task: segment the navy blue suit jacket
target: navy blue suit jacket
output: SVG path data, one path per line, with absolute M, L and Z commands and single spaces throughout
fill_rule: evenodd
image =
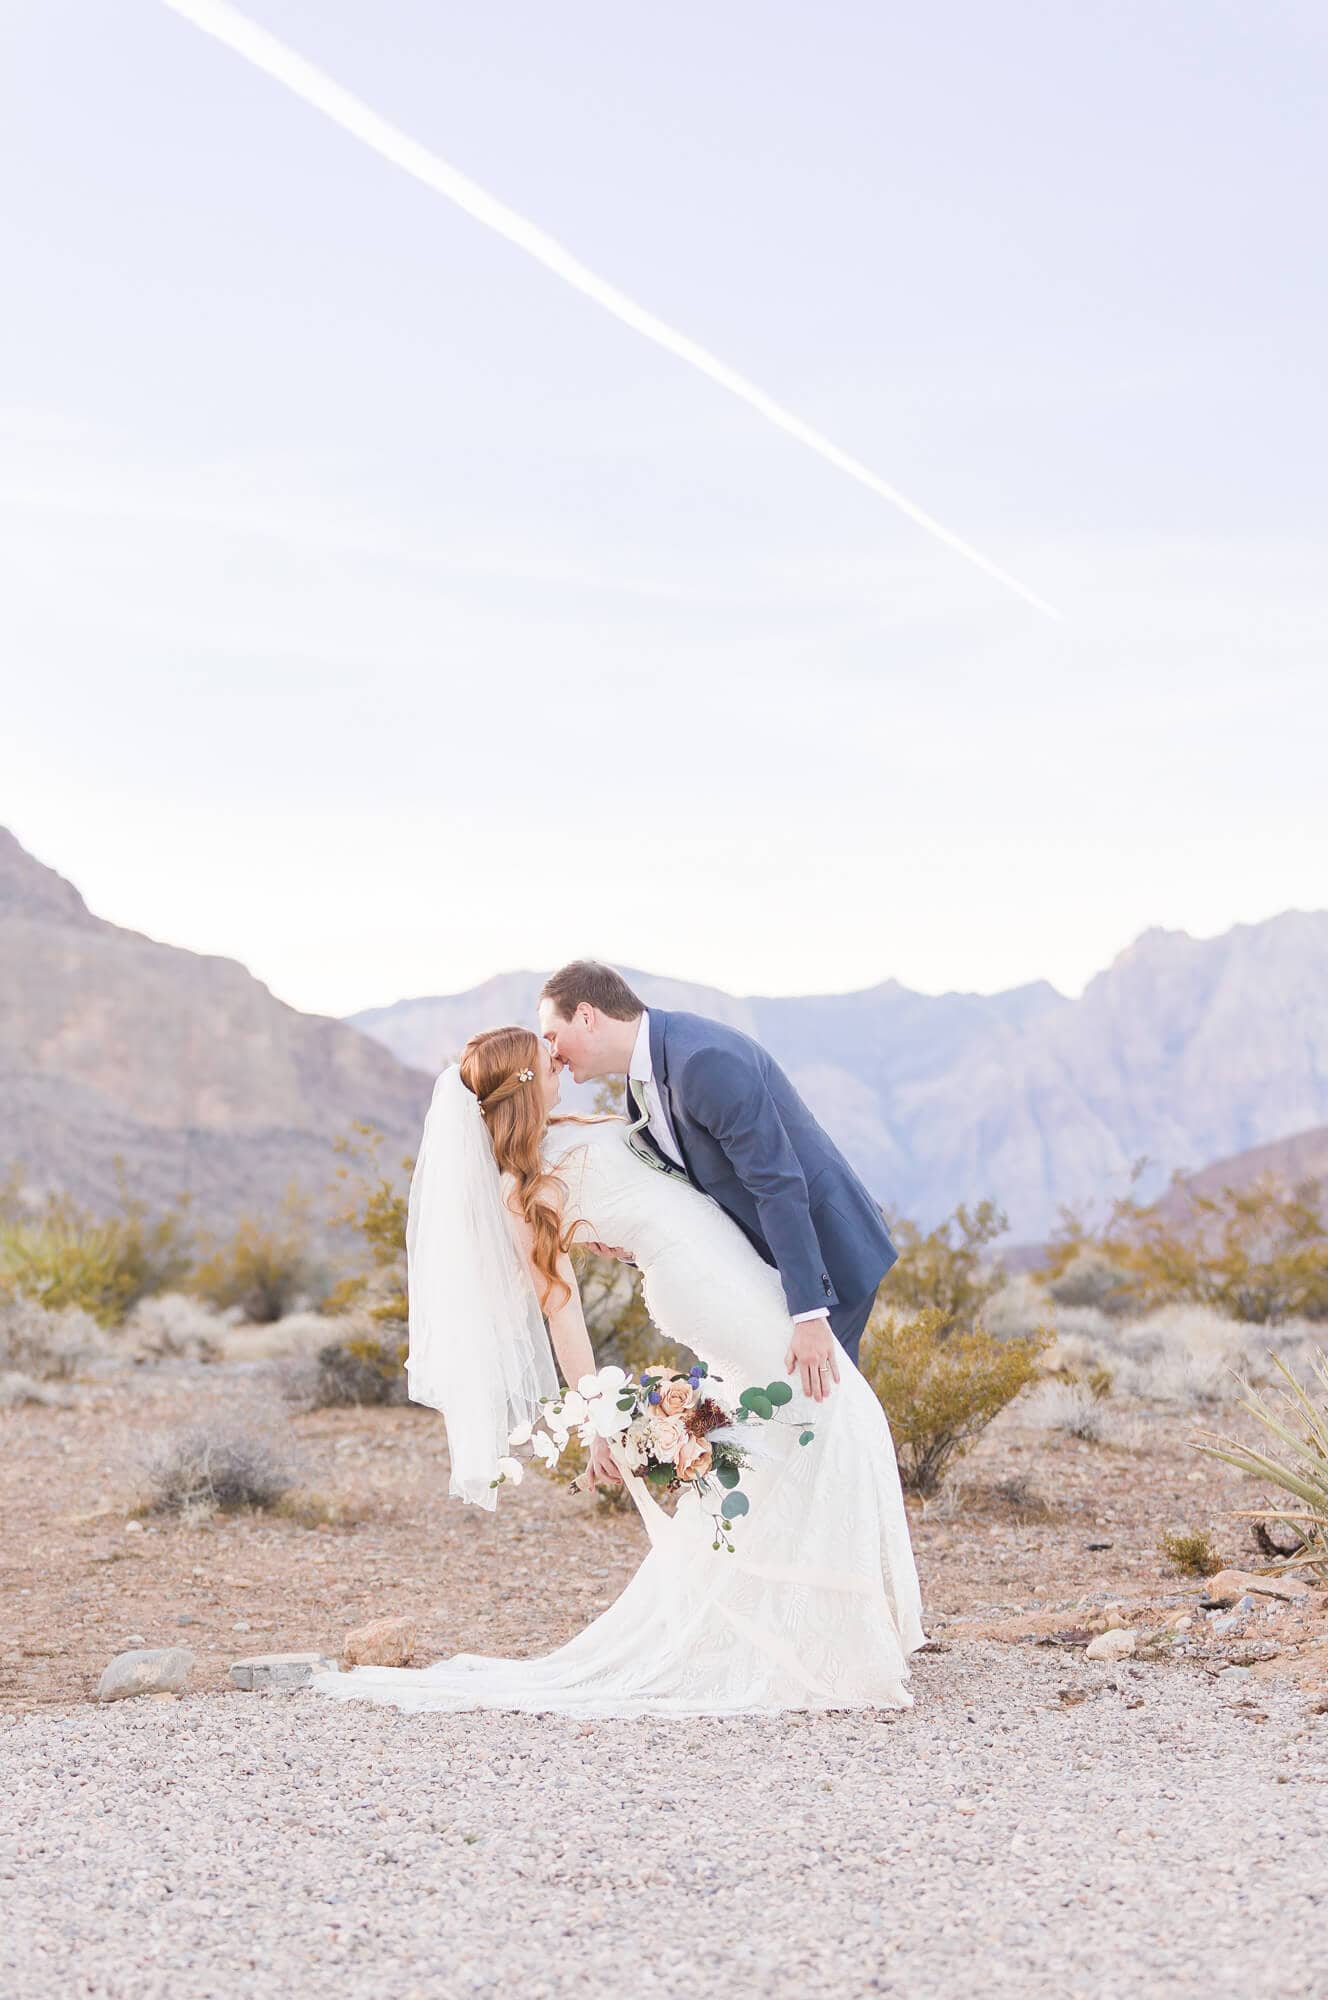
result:
M 766 1050 L 745 1034 L 689 1012 L 649 1010 L 651 1064 L 689 1177 L 729 1213 L 765 1260 L 779 1270 L 790 1315 L 829 1307 L 832 1324 L 852 1353 L 872 1296 L 898 1256 L 879 1206 Z

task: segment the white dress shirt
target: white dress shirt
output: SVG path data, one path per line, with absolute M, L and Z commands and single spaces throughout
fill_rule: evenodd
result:
M 648 1113 L 647 1126 L 652 1137 L 665 1155 L 677 1165 L 685 1168 L 654 1073 L 650 1047 L 648 1010 L 643 1010 L 628 1069 L 628 1078 L 641 1085 Z M 828 1309 L 820 1308 L 792 1316 L 795 1322 L 829 1317 Z

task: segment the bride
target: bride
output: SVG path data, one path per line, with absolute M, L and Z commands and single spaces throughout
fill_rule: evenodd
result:
M 789 1316 L 779 1277 L 720 1206 L 683 1178 L 653 1171 L 628 1147 L 624 1120 L 554 1117 L 561 1077 L 552 1051 L 530 1030 L 510 1026 L 479 1033 L 437 1080 L 411 1185 L 408 1213 L 409 1395 L 446 1416 L 453 1495 L 492 1509 L 512 1433 L 538 1415 L 539 1398 L 558 1393 L 549 1340 L 568 1386 L 596 1370 L 568 1248 L 576 1240 L 623 1247 L 642 1271 L 644 1301 L 660 1334 L 703 1359 L 730 1408 L 743 1388 L 779 1377 L 788 1347 Z M 594 1439 L 588 1481 L 625 1479 L 649 1537 L 649 1552 L 619 1598 L 565 1645 L 531 1660 L 460 1654 L 419 1669 L 368 1667 L 314 1674 L 315 1691 L 415 1710 L 508 1709 L 590 1716 L 709 1715 L 912 1705 L 908 1656 L 925 1642 L 916 1574 L 890 1430 L 876 1395 L 844 1352 L 837 1389 L 814 1402 L 797 1384 L 783 1424 L 751 1425 L 742 1486 L 752 1505 L 733 1530 L 736 1553 L 715 1552 L 713 1521 L 691 1489 L 669 1516 L 627 1466 L 618 1442 Z M 801 1419 L 813 1424 L 814 1442 L 800 1448 Z

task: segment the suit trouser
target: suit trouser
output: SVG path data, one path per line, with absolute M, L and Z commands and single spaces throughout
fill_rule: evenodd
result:
M 876 1290 L 874 1289 L 865 1299 L 854 1305 L 847 1307 L 840 1303 L 831 1308 L 829 1316 L 831 1329 L 856 1366 L 858 1359 L 859 1344 L 876 1299 Z

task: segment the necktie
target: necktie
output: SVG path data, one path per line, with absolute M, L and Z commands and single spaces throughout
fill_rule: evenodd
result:
M 686 1179 L 685 1171 L 665 1155 L 656 1142 L 652 1142 L 646 1135 L 649 1119 L 649 1111 L 643 1082 L 629 1076 L 626 1080 L 628 1095 L 635 1115 L 627 1128 L 626 1141 L 629 1149 L 642 1161 L 659 1171 Z

